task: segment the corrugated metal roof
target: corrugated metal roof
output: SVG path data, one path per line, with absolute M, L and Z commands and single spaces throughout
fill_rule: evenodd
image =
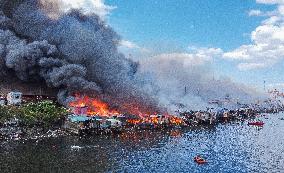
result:
M 81 115 L 83 116 L 77 115 L 79 116 L 71 116 L 67 118 L 69 118 L 71 122 L 82 122 L 92 119 L 89 117 L 85 116 Z

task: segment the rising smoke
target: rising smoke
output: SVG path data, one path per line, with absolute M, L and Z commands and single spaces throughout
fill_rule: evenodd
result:
M 52 0 L 21 0 L 17 1 L 1 0 L 0 25 L 0 57 L 1 76 L 7 74 L 7 70 L 12 70 L 19 79 L 26 82 L 39 81 L 44 80 L 49 87 L 58 88 L 58 99 L 61 103 L 66 104 L 71 99 L 70 95 L 75 92 L 86 93 L 101 99 L 120 109 L 130 111 L 134 108 L 144 111 L 158 111 L 156 103 L 151 97 L 141 91 L 135 84 L 133 79 L 137 70 L 137 64 L 118 52 L 117 47 L 120 37 L 95 14 L 89 14 L 85 15 L 78 10 L 69 10 L 67 13 L 60 10 L 60 1 Z
M 127 58 L 119 52 L 117 48 L 121 38 L 97 15 L 92 13 L 85 14 L 84 11 L 76 9 L 66 10 L 66 6 L 62 6 L 62 0 L 0 0 L 0 77 L 4 78 L 11 73 L 19 79 L 26 82 L 42 82 L 49 87 L 54 88 L 58 91 L 58 99 L 62 104 L 66 104 L 73 99 L 71 95 L 75 92 L 86 93 L 107 102 L 113 107 L 123 111 L 136 113 L 138 110 L 145 113 L 162 112 L 166 111 L 165 106 L 170 112 L 178 109 L 178 105 L 183 105 L 186 109 L 203 107 L 207 106 L 206 102 L 216 96 L 224 96 L 218 90 L 221 88 L 229 93 L 241 95 L 246 93 L 231 83 L 211 81 L 204 77 L 204 73 L 193 68 L 189 70 L 181 67 L 178 60 L 173 66 L 170 62 L 176 61 L 172 59 L 162 59 L 166 63 L 161 64 L 158 58 L 150 63 L 142 62 L 139 64 Z M 188 87 L 188 95 L 183 93 L 185 85 Z M 208 87 L 208 82 L 213 83 L 213 88 Z
M 144 59 L 140 62 L 139 75 L 148 76 L 149 80 L 146 85 L 147 91 L 149 93 L 155 93 L 158 97 L 160 102 L 171 111 L 178 110 L 183 111 L 191 109 L 196 110 L 206 110 L 207 108 L 218 106 L 215 104 L 208 105 L 208 101 L 218 101 L 226 102 L 222 106 L 230 109 L 234 109 L 241 105 L 238 104 L 249 104 L 266 97 L 263 94 L 242 84 L 237 84 L 230 80 L 230 78 L 224 77 L 214 76 L 214 73 L 212 65 L 211 57 L 207 56 L 206 53 L 196 52 L 198 53 L 184 54 L 180 53 L 164 54 Z M 219 50 L 213 50 L 217 52 Z

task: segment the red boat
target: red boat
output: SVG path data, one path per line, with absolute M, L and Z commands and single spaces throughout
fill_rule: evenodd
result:
M 265 125 L 263 124 L 265 123 L 261 121 L 258 121 L 254 122 L 249 122 L 248 125 L 261 126 Z
M 207 161 L 201 157 L 200 156 L 196 156 L 195 158 L 194 156 L 194 161 L 199 164 L 203 164 L 207 163 Z

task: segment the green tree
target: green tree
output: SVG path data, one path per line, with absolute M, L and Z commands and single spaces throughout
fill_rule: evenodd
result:
M 4 123 L 5 121 L 15 117 L 18 118 L 20 118 L 22 114 L 22 111 L 20 107 L 14 106 L 0 106 L 0 123 Z
M 40 101 L 42 102 L 38 102 L 34 103 L 32 102 L 22 106 L 23 117 L 22 117 L 24 121 L 27 125 L 32 125 L 38 123 L 42 123 L 46 126 L 48 126 L 56 122 L 61 118 L 67 114 L 67 109 L 61 106 L 56 105 L 56 104 L 51 101 Z
M 0 123 L 4 123 L 5 121 L 6 120 L 12 117 L 11 116 L 9 113 L 9 109 L 5 106 L 0 106 Z

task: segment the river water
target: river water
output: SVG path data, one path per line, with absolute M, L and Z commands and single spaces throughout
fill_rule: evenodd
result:
M 24 140 L 4 142 L 0 142 L 0 173 L 11 172 L 34 172 L 38 173 L 45 172 L 80 172 L 84 173 L 91 172 L 192 172 L 226 172 L 230 173 L 253 172 L 284 172 L 284 114 L 281 113 L 259 118 L 265 122 L 264 128 L 260 128 L 247 125 L 247 121 L 222 124 L 212 127 L 203 127 L 183 129 L 176 129 L 165 131 L 145 131 L 124 133 L 119 136 L 103 137 L 87 137 L 81 138 L 72 136 L 29 140 Z M 197 165 L 192 158 L 198 154 L 202 155 L 209 162 L 204 165 Z

